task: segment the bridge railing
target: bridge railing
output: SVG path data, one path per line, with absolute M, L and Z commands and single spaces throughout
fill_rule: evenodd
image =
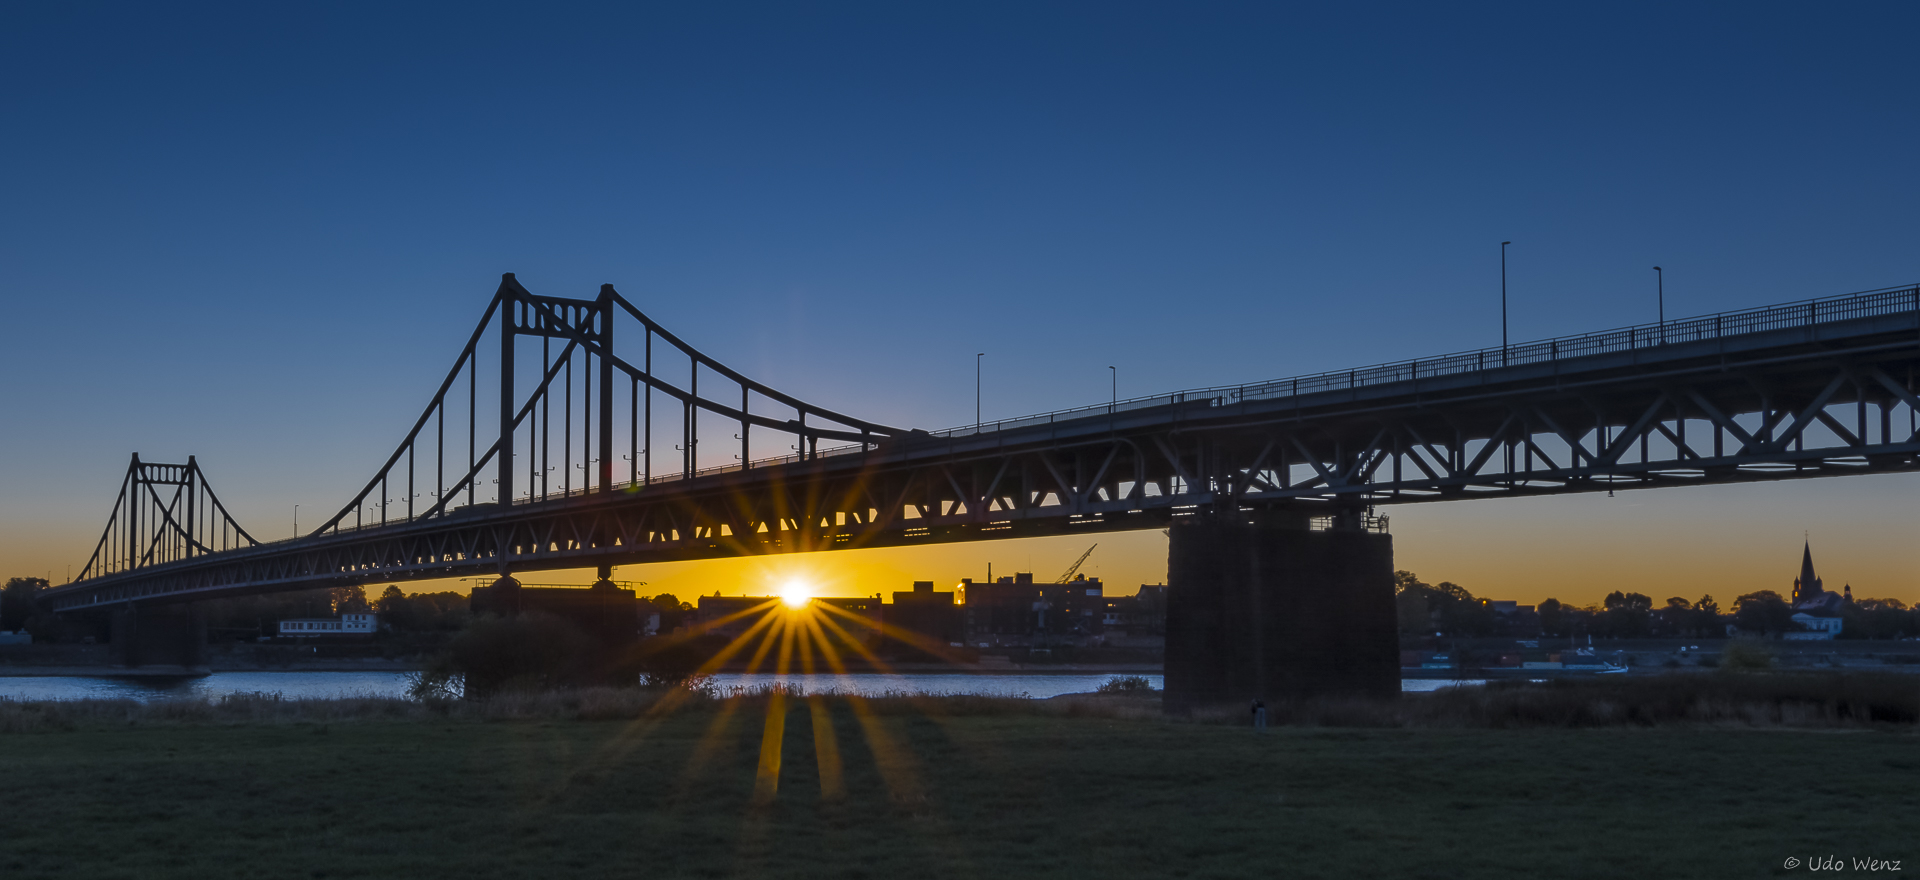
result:
M 1247 400 L 1271 399 L 1476 372 L 1506 366 L 1545 363 L 1600 354 L 1656 348 L 1663 345 L 1725 338 L 1883 315 L 1920 313 L 1920 285 L 1909 285 L 1604 331 L 1253 383 L 1209 387 L 1062 410 L 935 431 L 934 436 L 957 437 L 1090 417 L 1108 413 L 1187 403 L 1227 404 Z
M 959 438 L 1168 406 L 1213 406 L 1359 388 L 1426 378 L 1465 374 L 1508 366 L 1538 364 L 1602 354 L 1650 349 L 1669 344 L 1719 339 L 1884 315 L 1920 313 L 1920 285 L 1909 285 L 1597 332 L 1253 383 L 1198 388 L 967 425 L 931 432 L 932 437 Z M 796 454 L 703 468 L 688 474 L 667 474 L 614 487 L 618 491 L 814 459 L 866 453 L 874 446 L 850 445 L 821 449 L 807 457 Z M 516 504 L 589 494 L 585 488 L 516 499 Z M 371 523 L 358 528 L 378 528 L 383 524 Z M 385 525 L 406 521 L 389 517 Z M 340 526 L 339 531 L 356 531 L 354 527 Z
M 1543 363 L 1602 354 L 1655 348 L 1662 345 L 1725 338 L 1874 316 L 1920 312 L 1920 285 L 1910 285 L 1628 327 L 1598 332 L 1260 382 L 1185 390 L 979 423 L 930 432 L 934 437 L 957 438 L 1032 427 L 1117 413 L 1189 404 L 1207 406 L 1341 390 L 1434 377 L 1471 373 L 1506 366 Z M 866 447 L 855 445 L 820 450 L 815 457 L 861 453 Z M 748 466 L 757 468 L 802 460 L 798 455 L 755 460 Z M 737 471 L 743 466 L 737 463 L 696 471 L 694 477 Z

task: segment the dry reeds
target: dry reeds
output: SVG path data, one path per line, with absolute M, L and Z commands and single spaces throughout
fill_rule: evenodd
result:
M 1553 728 L 1691 726 L 1829 728 L 1916 724 L 1920 719 L 1920 675 L 1772 672 L 1657 675 L 1540 682 L 1497 682 L 1380 699 L 1333 697 L 1270 702 L 1269 721 L 1276 726 L 1375 728 Z M 795 699 L 807 694 L 794 684 L 770 684 L 721 690 L 697 681 L 683 696 L 663 705 L 668 688 L 629 688 L 505 691 L 480 700 L 362 696 L 289 699 L 269 692 L 169 700 L 93 699 L 54 701 L 0 700 L 0 734 L 148 725 L 237 725 L 439 720 L 496 721 L 634 719 L 671 705 L 673 711 L 702 711 L 724 703 L 762 704 L 777 693 Z M 1018 696 L 971 694 L 941 695 L 898 691 L 862 696 L 833 692 L 814 694 L 834 702 L 858 698 L 874 714 L 956 717 L 1029 716 L 1237 725 L 1249 723 L 1244 705 L 1201 707 L 1176 718 L 1164 715 L 1158 692 L 1077 694 L 1041 700 Z
M 1498 682 L 1401 695 L 1398 699 L 1319 698 L 1277 702 L 1269 707 L 1270 722 L 1275 725 L 1392 728 L 1549 728 L 1701 726 L 1828 728 L 1915 724 L 1920 718 L 1920 675 L 1874 674 L 1721 673 Z M 1239 705 L 1198 708 L 1188 717 L 1203 723 L 1247 725 L 1247 710 Z

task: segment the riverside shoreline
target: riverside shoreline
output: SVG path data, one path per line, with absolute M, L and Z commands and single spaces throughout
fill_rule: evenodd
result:
M 400 656 L 380 656 L 375 645 L 294 646 L 265 644 L 222 644 L 210 646 L 204 667 L 123 667 L 112 664 L 109 645 L 61 645 L 0 646 L 0 678 L 42 676 L 101 677 L 184 677 L 226 672 L 411 672 L 424 670 L 432 660 L 419 646 L 412 646 Z M 1776 668 L 1920 673 L 1920 642 L 1837 640 L 1813 642 L 1762 642 Z M 975 663 L 898 663 L 882 665 L 851 657 L 844 670 L 852 674 L 878 673 L 1016 675 L 1091 674 L 1164 675 L 1164 665 L 1157 662 L 1016 662 L 1006 655 L 988 654 Z M 1728 640 L 1638 640 L 1598 644 L 1607 659 L 1623 659 L 1630 675 L 1711 671 Z M 1402 680 L 1482 680 L 1582 678 L 1597 674 L 1592 671 L 1490 666 L 1447 668 L 1400 667 Z M 746 662 L 734 662 L 714 671 L 722 673 L 748 673 Z M 1502 645 L 1486 645 L 1482 654 L 1512 650 Z M 1683 646 L 1697 649 L 1683 655 L 1677 651 Z
M 0 678 L 13 677 L 199 677 L 224 672 L 416 672 L 425 668 L 424 662 L 368 659 L 363 661 L 340 661 L 285 665 L 239 665 L 225 664 L 197 667 L 163 666 L 124 667 L 105 665 L 54 665 L 0 664 Z M 1051 675 L 1074 674 L 1160 675 L 1163 669 L 1157 664 L 961 665 L 925 664 L 900 664 L 887 667 L 869 666 L 847 667 L 847 674 Z M 729 674 L 749 673 L 748 667 L 730 665 L 715 672 Z

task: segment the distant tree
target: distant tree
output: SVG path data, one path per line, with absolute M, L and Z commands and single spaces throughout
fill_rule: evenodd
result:
M 420 627 L 420 617 L 412 601 L 395 585 L 388 585 L 375 603 L 375 609 L 379 616 L 381 625 L 395 632 L 405 633 L 419 631 Z
M 442 591 L 433 593 L 417 593 L 408 597 L 418 617 L 418 625 L 423 631 L 456 632 L 466 627 L 473 618 L 469 595 L 451 591 Z
M 1412 572 L 1400 569 L 1394 575 L 1396 611 L 1398 627 L 1402 633 L 1410 635 L 1433 635 L 1438 625 L 1435 619 L 1432 590 L 1431 586 L 1423 582 Z
M 1548 598 L 1537 605 L 1536 611 L 1539 617 L 1543 635 L 1550 637 L 1565 637 L 1566 618 L 1563 605 L 1558 599 Z
M 15 578 L 9 579 L 4 588 L 0 588 L 0 631 L 13 632 L 25 627 L 28 620 L 36 615 L 38 594 L 50 587 L 46 578 Z
M 1435 631 L 1436 626 L 1429 603 L 1429 593 L 1424 589 L 1415 588 L 1398 592 L 1395 597 L 1396 613 L 1399 630 L 1403 633 L 1411 635 L 1432 635 Z
M 696 609 L 692 604 L 683 602 L 671 594 L 662 593 L 644 601 L 649 605 L 649 609 L 643 609 L 643 614 L 650 610 L 660 614 L 660 622 L 658 632 L 664 634 L 672 632 L 689 618 Z
M 1471 597 L 1457 598 L 1450 594 L 1442 593 L 1442 618 L 1443 630 L 1451 635 L 1470 637 L 1484 637 L 1496 634 L 1502 627 L 1502 620 L 1492 607 L 1490 601 Z M 1441 587 L 1452 586 L 1463 594 L 1467 591 L 1450 584 L 1442 584 Z
M 1724 635 L 1725 630 L 1719 606 L 1710 594 L 1706 594 L 1694 603 L 1690 634 L 1698 636 L 1716 637 Z
M 1491 635 L 1501 627 L 1502 621 L 1487 601 L 1475 598 L 1465 587 L 1449 582 L 1429 586 L 1411 572 L 1400 571 L 1395 574 L 1397 620 L 1402 632 L 1410 634 L 1428 634 L 1438 631 L 1450 635 L 1474 637 Z
M 1652 606 L 1652 600 L 1648 596 L 1637 593 L 1623 593 L 1615 590 L 1604 599 L 1603 606 L 1610 611 L 1627 611 L 1634 612 L 1649 611 Z
M 1470 602 L 1475 601 L 1475 597 L 1465 588 L 1451 582 L 1444 581 L 1431 588 L 1435 593 L 1460 602 Z
M 365 594 L 364 587 L 357 586 L 334 588 L 327 591 L 331 614 L 357 613 L 365 613 L 373 610 Z
M 470 601 L 467 595 L 451 591 L 406 595 L 396 586 L 388 586 L 372 606 L 380 616 L 381 624 L 397 633 L 411 633 L 458 632 L 471 621 Z
M 1670 597 L 1666 602 L 1665 606 L 1653 612 L 1652 619 L 1652 632 L 1656 635 L 1685 635 L 1692 629 L 1694 614 L 1692 603 L 1682 597 Z
M 1642 594 L 1614 591 L 1606 596 L 1602 603 L 1604 611 L 1599 620 L 1599 628 L 1607 637 L 1622 638 L 1644 637 L 1648 634 L 1652 603 L 1651 598 Z
M 1733 604 L 1733 616 L 1735 625 L 1740 629 L 1751 632 L 1775 634 L 1783 633 L 1792 629 L 1792 609 L 1780 595 L 1770 590 L 1763 590 L 1739 596 Z
M 1902 601 L 1891 599 L 1862 599 L 1842 608 L 1843 628 L 1839 637 L 1853 639 L 1896 639 L 1915 635 L 1915 616 Z

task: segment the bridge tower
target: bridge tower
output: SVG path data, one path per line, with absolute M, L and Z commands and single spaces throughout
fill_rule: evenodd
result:
M 258 542 L 233 520 L 210 487 L 194 456 L 181 465 L 145 462 L 133 454 L 105 530 L 81 575 L 83 579 L 182 562 L 221 552 L 257 546 Z M 207 625 L 203 611 L 194 602 L 136 604 L 131 594 L 109 614 L 109 641 L 114 664 L 128 668 L 159 665 L 196 669 L 206 666 Z

